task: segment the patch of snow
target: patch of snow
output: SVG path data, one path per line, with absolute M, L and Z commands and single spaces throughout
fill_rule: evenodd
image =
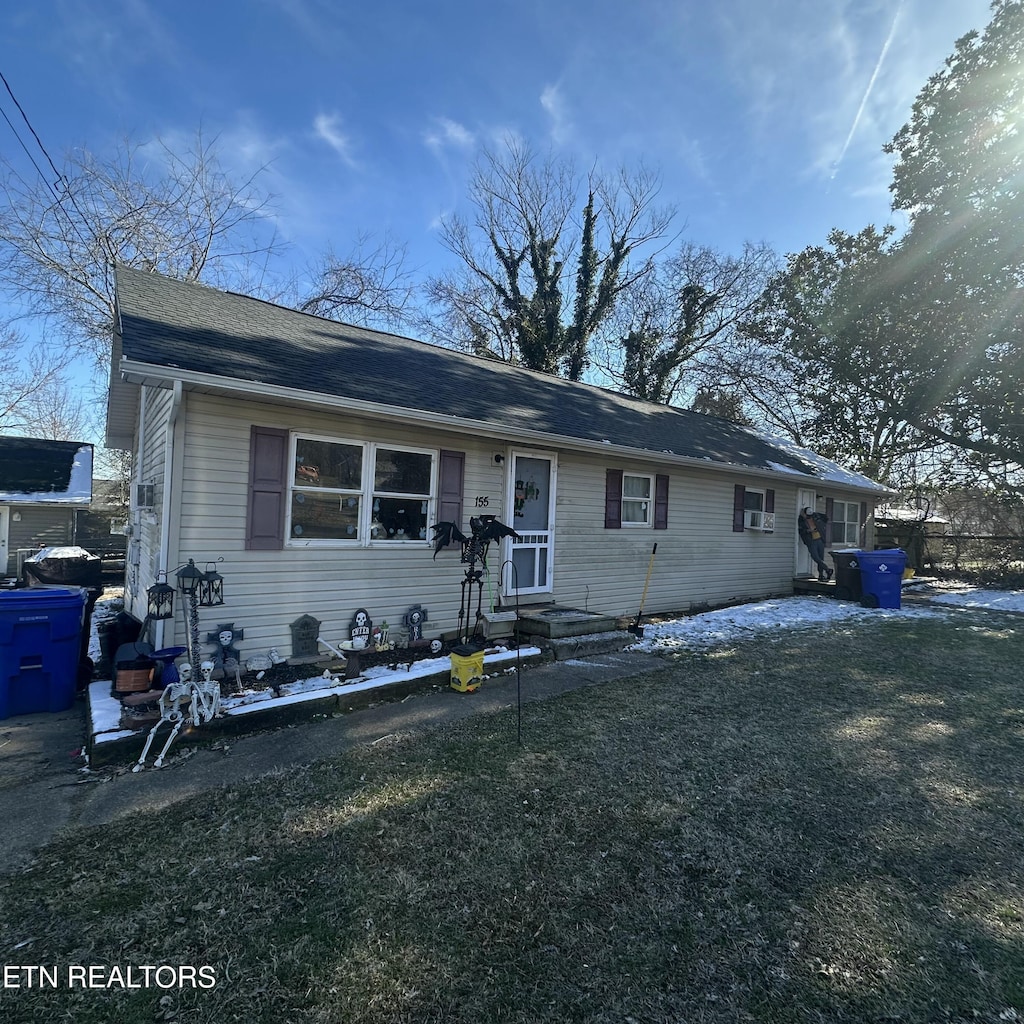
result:
M 941 604 L 972 608 L 1019 612 L 1024 612 L 1024 591 L 997 591 L 960 587 L 930 596 L 932 601 Z
M 943 617 L 942 611 L 925 608 L 866 609 L 855 603 L 839 601 L 826 597 L 794 597 L 769 600 L 695 615 L 660 623 L 645 623 L 645 639 L 631 646 L 631 650 L 658 652 L 677 649 L 706 649 L 742 640 L 760 638 L 785 630 L 793 630 L 806 627 L 820 627 L 857 619 Z

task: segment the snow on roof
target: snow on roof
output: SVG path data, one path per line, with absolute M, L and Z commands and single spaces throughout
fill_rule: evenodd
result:
M 917 521 L 921 522 L 948 523 L 948 519 L 921 509 L 885 505 L 876 508 L 876 519 L 885 519 L 909 522 Z
M 841 485 L 874 490 L 881 494 L 893 493 L 890 488 L 861 474 L 844 468 L 833 461 L 808 449 L 801 447 L 785 437 L 757 432 L 760 436 L 774 446 L 802 462 L 806 467 L 805 471 L 822 480 Z M 772 464 L 771 468 L 778 472 L 800 475 L 798 471 L 781 464 Z
M 91 504 L 92 495 L 93 445 L 84 443 L 75 445 L 64 442 L 27 441 L 20 439 L 6 439 L 9 443 L 4 447 L 10 449 L 6 465 L 14 464 L 11 456 L 19 451 L 30 464 L 38 467 L 39 458 L 33 455 L 33 445 L 44 446 L 56 469 L 53 479 L 47 482 L 45 487 L 31 490 L 16 486 L 4 488 L 4 480 L 0 479 L 0 504 Z M 16 485 L 21 482 L 17 471 L 8 469 Z M 56 446 L 66 447 L 66 455 L 62 449 Z

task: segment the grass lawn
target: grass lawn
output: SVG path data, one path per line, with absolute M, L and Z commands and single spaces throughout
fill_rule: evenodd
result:
M 485 716 L 423 738 L 392 738 L 342 758 L 222 791 L 164 814 L 85 831 L 47 848 L 31 871 L 0 880 L 0 940 L 5 964 L 52 966 L 59 987 L 0 988 L 0 1020 L 58 1022 L 438 1022 L 829 1022 L 1024 1021 L 1024 619 L 958 610 L 945 619 L 866 620 L 831 631 L 780 633 L 777 640 L 676 657 L 657 676 L 583 691 L 524 709 L 524 744 L 516 744 L 514 711 Z M 115 968 L 164 966 L 147 989 L 67 987 L 69 968 L 98 964 L 101 985 Z M 213 987 L 157 987 L 181 965 L 209 968 Z

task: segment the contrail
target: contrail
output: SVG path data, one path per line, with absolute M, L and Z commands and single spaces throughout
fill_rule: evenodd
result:
M 834 164 L 830 180 L 834 179 L 850 145 L 855 134 L 889 49 L 894 38 L 898 21 L 906 0 L 900 0 L 897 8 L 888 34 L 848 134 L 838 157 Z

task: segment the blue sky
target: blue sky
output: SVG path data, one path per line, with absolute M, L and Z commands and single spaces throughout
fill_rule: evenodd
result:
M 408 244 L 412 264 L 429 271 L 450 260 L 437 241 L 437 220 L 462 202 L 468 168 L 479 149 L 513 131 L 537 148 L 575 157 L 581 167 L 645 163 L 663 176 L 662 200 L 678 208 L 676 225 L 688 240 L 737 253 L 745 241 L 765 241 L 784 253 L 822 242 L 833 225 L 852 231 L 888 220 L 889 163 L 880 148 L 908 118 L 915 95 L 965 31 L 986 26 L 989 0 L 488 0 L 377 0 L 176 0 L 8 0 L 0 14 L 0 67 L 54 161 L 72 145 L 103 153 L 124 136 L 180 144 L 202 124 L 206 136 L 219 136 L 221 157 L 240 176 L 266 164 L 262 186 L 276 195 L 276 226 L 300 266 L 330 243 L 344 252 L 359 231 L 385 232 Z M 25 166 L 9 128 L 0 122 L 0 151 Z

